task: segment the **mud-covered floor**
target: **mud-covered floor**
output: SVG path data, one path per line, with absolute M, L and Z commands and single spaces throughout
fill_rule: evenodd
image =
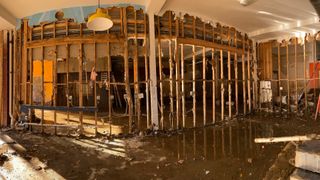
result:
M 8 144 L 15 149 L 14 144 L 20 144 L 26 150 L 20 150 L 16 148 L 18 153 L 8 152 L 9 159 L 0 164 L 0 179 L 15 179 L 19 177 L 23 179 L 49 179 L 58 179 L 62 178 L 69 179 L 263 179 L 271 166 L 275 163 L 281 150 L 285 147 L 287 143 L 267 144 L 254 144 L 254 137 L 264 137 L 298 135 L 313 133 L 318 133 L 320 128 L 320 122 L 308 121 L 294 115 L 287 115 L 258 113 L 249 117 L 239 119 L 225 125 L 180 131 L 175 133 L 160 133 L 156 135 L 109 139 L 105 137 L 91 138 L 75 138 L 41 135 L 28 132 L 15 131 L 1 132 L 9 136 L 14 140 Z M 26 170 L 18 176 L 14 162 L 17 157 L 24 159 L 26 164 L 30 164 L 33 172 Z M 288 164 L 280 167 L 288 168 L 287 173 L 275 175 L 286 179 L 293 168 Z M 36 160 L 38 164 L 34 165 Z

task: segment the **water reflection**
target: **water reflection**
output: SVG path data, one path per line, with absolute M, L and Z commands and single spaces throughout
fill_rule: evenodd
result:
M 189 159 L 194 159 L 215 160 L 223 158 L 232 157 L 243 159 L 244 158 L 251 158 L 256 155 L 255 153 L 263 148 L 262 145 L 254 144 L 254 137 L 265 137 L 265 133 L 266 134 L 272 135 L 274 131 L 266 124 L 260 124 L 249 121 L 228 126 L 220 127 L 210 127 L 202 129 L 188 130 L 184 133 L 169 137 L 162 137 L 156 140 L 161 142 L 159 147 L 173 155 L 175 159 L 179 160 L 182 159 L 186 160 Z M 272 132 L 265 132 L 267 131 L 272 131 Z M 153 142 L 156 139 L 152 139 Z

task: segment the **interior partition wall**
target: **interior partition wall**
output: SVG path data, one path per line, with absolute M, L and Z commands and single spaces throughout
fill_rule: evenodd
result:
M 159 109 L 160 129 L 176 129 L 209 125 L 221 121 L 229 120 L 240 114 L 248 114 L 256 108 L 256 100 L 255 95 L 257 82 L 253 80 L 255 60 L 252 41 L 244 34 L 231 27 L 208 24 L 195 17 L 187 15 L 177 18 L 170 10 L 162 16 L 155 16 L 156 49 L 157 53 L 156 59 L 149 59 L 149 31 L 148 17 L 142 9 L 137 10 L 132 7 L 114 7 L 105 9 L 115 25 L 108 31 L 96 32 L 88 30 L 85 23 L 79 23 L 67 18 L 32 26 L 28 25 L 28 19 L 22 19 L 21 28 L 13 33 L 14 45 L 14 96 L 15 118 L 17 122 L 27 126 L 32 131 L 59 134 L 71 134 L 76 132 L 87 135 L 131 133 L 152 128 L 150 109 L 155 107 Z M 150 73 L 156 73 L 158 80 L 158 104 L 150 104 Z M 157 61 L 157 72 L 149 71 L 149 61 Z

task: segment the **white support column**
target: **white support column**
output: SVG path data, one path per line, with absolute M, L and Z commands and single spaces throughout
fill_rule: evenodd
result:
M 157 87 L 157 76 L 156 71 L 157 73 L 156 58 L 156 50 L 155 43 L 156 45 L 155 36 L 155 30 L 154 17 L 154 13 L 149 12 L 148 14 L 149 18 L 149 49 L 150 47 L 149 54 L 149 64 L 150 82 L 150 86 L 151 106 L 151 122 L 154 128 L 156 131 L 159 127 L 158 112 L 158 106 Z

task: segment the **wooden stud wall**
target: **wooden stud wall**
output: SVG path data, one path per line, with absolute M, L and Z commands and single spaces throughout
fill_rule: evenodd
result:
M 225 121 L 225 106 L 228 107 L 228 119 L 240 114 L 239 105 L 239 88 L 242 81 L 244 94 L 243 98 L 244 114 L 246 114 L 247 105 L 252 112 L 252 70 L 253 55 L 252 41 L 246 36 L 231 27 L 208 24 L 193 16 L 185 15 L 183 20 L 169 11 L 161 17 L 156 17 L 157 56 L 158 66 L 159 85 L 160 129 L 175 129 L 202 126 L 215 123 L 219 115 L 221 120 Z M 68 109 L 72 107 L 69 99 L 71 86 L 77 86 L 78 95 L 77 100 L 79 109 L 94 108 L 94 122 L 89 128 L 94 127 L 94 134 L 98 133 L 100 122 L 97 111 L 97 88 L 103 83 L 96 80 L 93 84 L 93 106 L 89 108 L 84 98 L 88 91 L 86 87 L 88 81 L 83 77 L 87 77 L 86 62 L 85 45 L 93 45 L 94 55 L 93 59 L 95 68 L 99 59 L 97 53 L 99 44 L 106 44 L 106 60 L 107 78 L 106 83 L 108 98 L 107 118 L 110 128 L 109 133 L 112 134 L 113 115 L 114 111 L 112 107 L 116 100 L 115 94 L 111 89 L 118 87 L 124 87 L 128 111 L 127 115 L 128 121 L 128 132 L 133 132 L 135 128 L 140 129 L 151 128 L 150 113 L 148 57 L 148 17 L 142 10 L 136 10 L 132 7 L 118 8 L 107 8 L 107 12 L 114 22 L 113 28 L 104 32 L 93 32 L 87 29 L 86 24 L 79 24 L 67 19 L 32 27 L 28 27 L 28 20 L 24 20 L 20 30 L 17 34 L 17 48 L 18 60 L 22 59 L 20 65 L 16 68 L 21 70 L 16 86 L 18 99 L 25 105 L 33 105 L 33 82 L 32 73 L 33 59 L 32 52 L 37 48 L 41 48 L 42 67 L 44 68 L 45 48 L 54 47 L 55 54 L 54 59 L 59 59 L 59 46 L 65 47 L 66 53 L 65 61 L 67 65 L 66 84 L 59 84 L 57 75 L 58 61 L 53 63 L 53 107 L 58 108 L 57 102 L 59 85 L 64 86 L 67 90 L 66 104 L 68 125 L 73 125 L 70 121 L 71 115 Z M 115 53 L 111 49 L 114 44 L 121 44 L 123 61 L 123 82 L 113 82 L 112 77 L 112 53 Z M 78 46 L 78 81 L 71 81 L 73 70 L 69 69 L 72 64 L 71 47 Z M 84 112 L 80 109 L 79 116 L 79 126 L 82 134 L 88 129 L 84 117 Z M 46 110 L 41 108 L 41 131 L 45 130 L 47 126 L 44 115 Z M 169 84 L 169 106 L 165 104 L 164 90 L 165 84 Z M 141 86 L 145 86 L 145 105 L 143 108 L 141 101 Z M 54 109 L 54 121 L 52 125 L 56 133 L 59 126 L 56 113 Z M 168 65 L 169 71 L 169 79 L 165 79 L 163 72 Z M 139 69 L 142 64 L 145 68 L 145 76 L 141 77 Z M 192 95 L 192 109 L 187 104 L 187 100 Z M 188 70 L 192 70 L 192 76 L 189 80 L 186 74 Z M 45 96 L 43 92 L 41 106 L 45 106 Z M 242 80 L 237 79 L 241 68 L 243 76 Z M 238 68 L 238 55 L 241 59 L 242 67 Z M 193 86 L 191 92 L 186 92 L 189 85 Z M 144 111 L 146 115 L 146 121 L 141 117 Z M 203 89 L 198 93 L 198 85 Z M 201 122 L 197 115 L 203 116 Z M 29 61 L 31 69 L 26 66 Z M 191 123 L 188 117 L 192 114 Z M 200 70 L 201 77 L 196 74 Z M 44 69 L 42 69 L 42 78 L 44 75 Z M 169 56 L 163 57 L 165 52 Z M 212 116 L 208 115 L 212 109 Z M 30 92 L 30 97 L 25 93 Z M 165 107 L 170 107 L 167 112 Z M 44 81 L 41 88 L 44 89 Z M 234 75 L 232 69 L 236 70 Z M 212 96 L 212 100 L 207 99 Z M 203 103 L 199 107 L 199 102 Z M 212 108 L 207 108 L 210 104 Z M 133 71 L 128 70 L 132 67 Z M 202 108 L 202 112 L 198 111 Z
M 310 73 L 311 70 L 318 72 L 317 68 L 317 52 L 316 54 L 317 43 L 320 39 L 318 34 L 314 35 L 306 34 L 306 36 L 302 38 L 293 37 L 289 41 L 284 40 L 281 42 L 272 41 L 259 43 L 257 56 L 258 60 L 259 78 L 261 80 L 271 81 L 274 90 L 272 96 L 274 106 L 279 107 L 279 111 L 293 112 L 295 113 L 302 112 L 306 115 L 313 111 L 314 109 L 310 109 L 309 102 L 311 97 L 315 104 L 316 103 L 318 95 L 316 88 L 317 81 L 319 81 L 319 77 Z M 309 68 L 314 67 L 314 70 Z M 258 106 L 261 107 L 261 102 Z

